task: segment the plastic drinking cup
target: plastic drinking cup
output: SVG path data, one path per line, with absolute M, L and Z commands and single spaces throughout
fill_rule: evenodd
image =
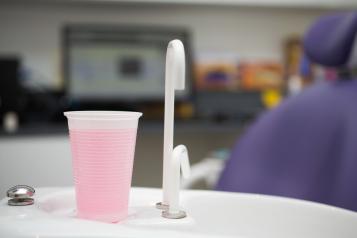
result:
M 68 120 L 69 133 L 72 156 L 72 160 L 75 189 L 77 210 L 77 215 L 79 218 L 109 222 L 117 222 L 126 218 L 128 214 L 128 203 L 131 184 L 138 121 L 142 114 L 138 112 L 120 111 L 71 111 L 64 113 Z

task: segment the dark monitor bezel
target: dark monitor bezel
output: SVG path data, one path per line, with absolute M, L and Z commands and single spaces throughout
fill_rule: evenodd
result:
M 192 51 L 190 41 L 190 33 L 186 28 L 182 27 L 151 26 L 139 25 L 102 24 L 95 23 L 68 23 L 62 27 L 61 35 L 62 37 L 62 61 L 63 85 L 64 93 L 68 99 L 86 103 L 95 102 L 111 102 L 109 103 L 118 102 L 122 103 L 135 101 L 136 102 L 160 102 L 164 100 L 164 96 L 152 98 L 131 98 L 119 97 L 107 98 L 95 96 L 91 97 L 73 97 L 69 94 L 70 86 L 70 76 L 69 67 L 71 62 L 69 57 L 70 43 L 70 34 L 74 31 L 78 30 L 98 33 L 111 31 L 129 34 L 143 34 L 147 33 L 152 34 L 158 34 L 168 36 L 172 36 L 172 40 L 177 38 L 181 40 L 185 46 L 186 66 L 186 76 L 185 89 L 187 93 L 180 97 L 176 97 L 176 101 L 188 101 L 192 99 L 193 93 L 193 78 Z M 164 69 L 165 65 L 162 66 Z

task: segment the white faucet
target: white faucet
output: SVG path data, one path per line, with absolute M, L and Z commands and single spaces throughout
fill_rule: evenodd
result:
M 164 130 L 163 166 L 163 195 L 162 202 L 158 203 L 157 208 L 165 210 L 162 216 L 169 218 L 182 218 L 182 214 L 179 216 L 178 208 L 179 204 L 179 193 L 180 167 L 182 167 L 183 175 L 188 177 L 189 169 L 189 164 L 186 146 L 180 145 L 173 149 L 174 123 L 174 108 L 175 90 L 184 90 L 185 86 L 185 57 L 184 46 L 180 40 L 174 40 L 169 42 L 167 49 L 166 59 L 165 80 L 165 107 Z M 170 216 L 171 213 L 177 215 Z
M 169 201 L 168 208 L 162 212 L 162 216 L 166 218 L 177 219 L 186 217 L 186 213 L 180 209 L 179 201 L 180 201 L 179 191 L 180 189 L 180 167 L 182 174 L 183 178 L 187 179 L 190 174 L 190 167 L 188 153 L 186 146 L 182 145 L 179 145 L 174 148 L 173 153 L 172 159 L 170 164 L 168 180 L 168 195 Z

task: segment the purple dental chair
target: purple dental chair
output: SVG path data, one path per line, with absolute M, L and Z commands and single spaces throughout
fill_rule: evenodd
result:
M 311 27 L 306 34 L 304 40 L 305 55 L 313 62 L 338 69 L 342 73 L 338 81 L 317 83 L 296 96 L 290 97 L 276 108 L 263 114 L 245 133 L 237 142 L 217 184 L 216 190 L 268 194 L 296 198 L 319 202 L 357 211 L 357 79 L 351 72 L 356 71 L 357 65 L 357 12 L 350 12 L 320 17 Z

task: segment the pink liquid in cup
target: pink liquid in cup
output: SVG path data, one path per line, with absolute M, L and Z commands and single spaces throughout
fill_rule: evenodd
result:
M 77 217 L 85 219 L 96 220 L 106 222 L 117 222 L 126 218 L 128 214 L 128 204 L 132 175 L 136 138 L 137 128 L 120 128 L 120 121 L 117 121 L 118 126 L 111 129 L 108 128 L 100 129 L 101 125 L 93 128 L 88 127 L 85 123 L 69 125 L 70 129 L 69 131 L 72 155 L 74 182 L 75 186 L 77 210 Z M 95 121 L 99 125 L 106 121 L 101 122 Z M 83 124 L 86 126 L 75 126 Z

